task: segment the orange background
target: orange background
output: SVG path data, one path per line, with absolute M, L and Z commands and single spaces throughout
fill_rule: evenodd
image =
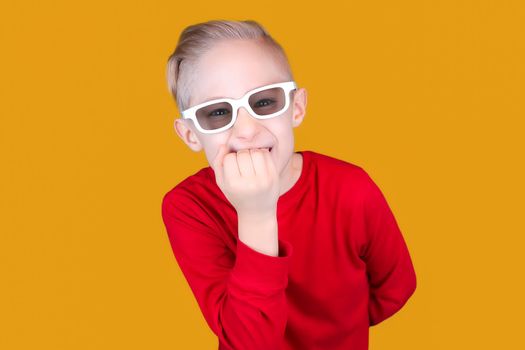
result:
M 309 91 L 305 122 L 296 130 L 296 150 L 309 149 L 357 164 L 368 171 L 383 191 L 404 234 L 418 275 L 418 289 L 402 310 L 370 331 L 370 349 L 524 349 L 523 335 L 524 197 L 524 6 L 523 1 L 325 1 L 318 3 L 279 1 L 254 2 L 100 1 L 3 1 L 0 5 L 0 150 L 1 154 L 0 209 L 0 349 L 216 349 L 217 340 L 206 324 L 172 254 L 160 213 L 162 195 L 183 179 L 208 165 L 203 153 L 192 153 L 175 134 L 172 123 L 177 111 L 165 82 L 165 65 L 184 26 L 211 19 L 256 19 L 286 48 L 297 83 Z

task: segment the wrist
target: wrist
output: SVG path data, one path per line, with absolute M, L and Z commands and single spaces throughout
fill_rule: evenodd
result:
M 276 219 L 277 209 L 275 208 L 271 208 L 273 209 L 264 210 L 260 210 L 255 212 L 245 211 L 239 211 L 237 212 L 238 220 L 246 221 L 250 221 L 254 223 L 255 224 L 259 222 L 266 222 L 269 220 Z
M 254 213 L 242 212 L 238 214 L 238 238 L 253 249 L 261 253 L 272 256 L 278 256 L 278 226 L 276 210 L 270 212 L 266 211 Z

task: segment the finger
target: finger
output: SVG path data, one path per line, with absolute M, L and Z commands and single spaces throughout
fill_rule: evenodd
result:
M 266 166 L 268 171 L 268 174 L 274 177 L 278 177 L 278 175 L 276 167 L 273 159 L 269 150 L 270 149 L 264 149 L 263 154 L 266 162 Z
M 264 151 L 259 149 L 252 149 L 251 152 L 251 156 L 254 169 L 256 177 L 257 176 L 267 176 L 269 175 L 264 154 Z
M 223 164 L 223 160 L 224 156 L 227 152 L 227 147 L 223 144 L 222 143 L 219 147 L 217 152 L 212 162 L 212 168 L 217 168 L 222 166 Z
M 223 144 L 221 144 L 213 161 L 212 162 L 212 169 L 214 170 L 217 183 L 222 183 L 223 177 L 223 165 L 224 157 L 227 151 L 227 147 Z
M 237 160 L 239 171 L 241 177 L 246 177 L 253 176 L 255 173 L 254 167 L 253 167 L 251 155 L 250 156 L 251 151 L 249 149 L 245 149 L 237 152 Z
M 224 180 L 228 179 L 230 181 L 235 181 L 239 179 L 241 175 L 240 176 L 239 169 L 237 163 L 237 153 L 233 152 L 225 155 L 224 158 L 223 164 L 223 168 Z

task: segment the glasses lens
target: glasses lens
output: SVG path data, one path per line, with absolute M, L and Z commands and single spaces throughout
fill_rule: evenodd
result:
M 281 111 L 285 105 L 285 94 L 283 89 L 279 87 L 276 87 L 257 92 L 249 97 L 249 105 L 257 115 L 262 116 L 267 115 Z
M 209 105 L 199 109 L 196 112 L 196 117 L 200 126 L 206 130 L 212 130 L 220 128 L 226 125 L 231 122 L 232 118 L 232 112 L 233 108 L 228 102 L 222 102 Z

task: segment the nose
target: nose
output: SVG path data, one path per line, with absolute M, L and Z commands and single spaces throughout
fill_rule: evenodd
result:
M 235 123 L 232 128 L 235 137 L 248 140 L 249 141 L 254 138 L 254 136 L 258 134 L 260 130 L 260 124 L 258 120 L 251 115 L 249 113 L 244 107 L 240 107 L 237 113 L 237 118 Z

